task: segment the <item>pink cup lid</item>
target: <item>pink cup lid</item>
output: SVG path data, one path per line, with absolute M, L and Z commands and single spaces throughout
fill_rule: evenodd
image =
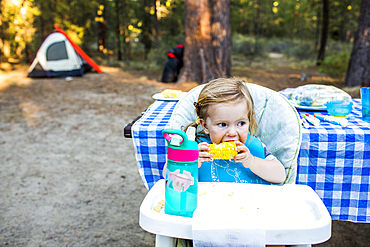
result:
M 199 150 L 185 150 L 169 148 L 167 150 L 168 159 L 173 160 L 171 161 L 189 162 L 195 161 L 198 160 L 199 154 Z

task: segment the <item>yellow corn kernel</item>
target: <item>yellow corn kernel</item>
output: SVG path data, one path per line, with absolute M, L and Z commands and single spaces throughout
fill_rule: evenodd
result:
M 238 153 L 236 150 L 236 143 L 234 142 L 223 142 L 219 144 L 211 144 L 210 147 L 210 153 L 213 154 L 213 159 L 225 159 L 230 160 L 234 158 L 237 154 Z
M 165 204 L 164 200 L 160 200 L 162 201 L 159 201 L 157 205 L 153 207 L 154 210 L 159 213 L 160 212 L 163 207 L 164 209 L 164 204 Z
M 164 98 L 180 98 L 180 97 L 182 93 L 182 92 L 183 91 L 179 90 L 166 89 L 161 92 L 161 93 Z

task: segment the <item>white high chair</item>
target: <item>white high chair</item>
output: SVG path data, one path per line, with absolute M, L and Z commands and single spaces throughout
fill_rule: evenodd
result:
M 280 226 L 272 222 L 276 227 L 266 227 L 266 244 L 283 244 L 305 246 L 326 241 L 331 235 L 331 218 L 322 201 L 310 187 L 302 185 L 294 185 L 297 172 L 297 159 L 301 142 L 301 128 L 300 117 L 295 109 L 284 96 L 270 89 L 250 83 L 246 83 L 254 101 L 257 120 L 258 124 L 257 137 L 266 145 L 268 150 L 284 165 L 286 172 L 286 179 L 283 186 L 263 186 L 249 185 L 243 188 L 241 194 L 246 193 L 250 196 L 256 196 L 260 193 L 276 193 L 284 198 L 288 195 L 296 197 L 298 201 L 292 202 L 286 207 L 292 207 L 288 213 L 295 217 L 288 227 L 285 223 Z M 175 246 L 174 238 L 192 239 L 192 218 L 187 218 L 154 212 L 153 208 L 160 199 L 164 199 L 164 181 L 160 179 L 148 193 L 140 208 L 140 224 L 143 229 L 156 235 L 156 246 L 160 247 L 167 246 Z M 204 85 L 200 85 L 194 88 L 183 98 L 179 101 L 174 110 L 170 122 L 170 128 L 183 130 L 188 124 L 195 121 L 196 117 L 193 103 L 197 101 L 200 92 Z M 220 183 L 212 186 L 222 186 L 231 190 L 239 191 L 242 184 L 229 184 Z M 298 219 L 299 215 L 314 212 L 312 218 L 308 222 Z M 199 191 L 206 190 L 211 183 L 199 183 Z M 208 203 L 199 196 L 198 203 Z M 292 204 L 301 206 L 293 207 Z

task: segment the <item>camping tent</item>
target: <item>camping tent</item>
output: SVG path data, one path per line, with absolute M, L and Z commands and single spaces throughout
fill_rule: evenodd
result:
M 102 73 L 98 65 L 88 56 L 84 53 L 80 47 L 71 40 L 65 32 L 55 25 L 54 27 L 57 31 L 52 33 L 47 36 L 37 51 L 36 56 L 29 68 L 28 73 L 28 77 L 58 77 L 77 76 L 81 76 L 86 72 L 94 68 L 98 73 Z

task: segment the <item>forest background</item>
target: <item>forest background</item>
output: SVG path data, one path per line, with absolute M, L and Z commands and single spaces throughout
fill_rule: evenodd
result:
M 166 51 L 177 44 L 184 44 L 185 40 L 185 0 L 56 0 L 52 1 L 32 0 L 0 0 L 0 63 L 30 63 L 44 38 L 53 31 L 55 23 L 66 31 L 72 39 L 82 47 L 85 52 L 104 65 L 114 65 L 126 68 L 161 70 L 166 60 Z M 287 58 L 294 59 L 298 67 L 310 67 L 321 66 L 317 69 L 343 82 L 349 62 L 358 25 L 361 7 L 361 0 L 275 0 L 231 0 L 230 5 L 232 44 L 232 58 L 257 60 L 272 52 L 284 54 Z

